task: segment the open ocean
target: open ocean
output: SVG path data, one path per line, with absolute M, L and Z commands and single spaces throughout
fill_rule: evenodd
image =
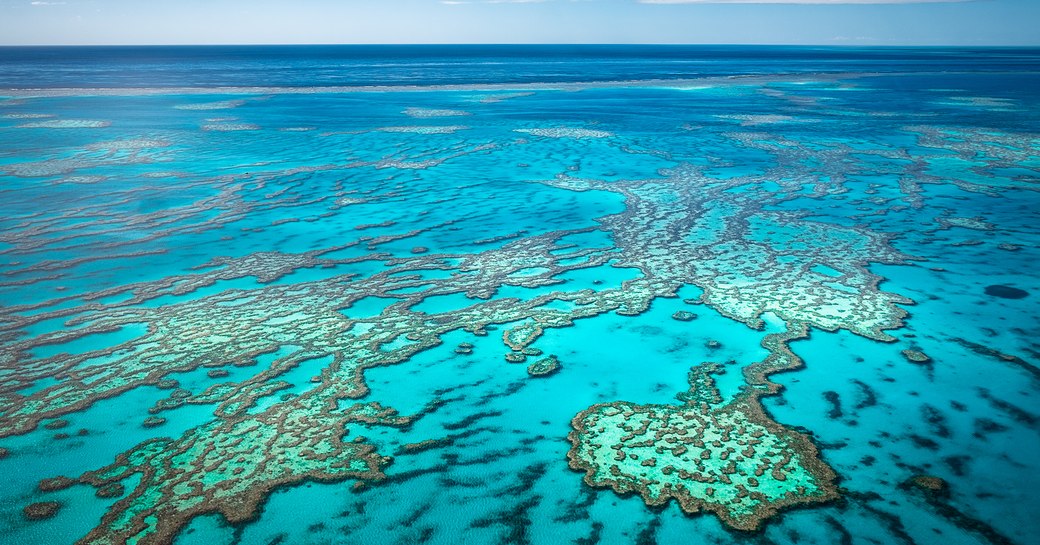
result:
M 5 545 L 632 544 L 1034 545 L 1040 536 L 1040 49 L 675 46 L 239 46 L 0 48 L 0 543 Z

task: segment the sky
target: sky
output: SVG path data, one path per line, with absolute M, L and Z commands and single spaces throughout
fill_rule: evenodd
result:
M 384 43 L 647 43 L 872 45 L 1040 45 L 1040 0 L 207 0 L 0 0 L 0 45 Z

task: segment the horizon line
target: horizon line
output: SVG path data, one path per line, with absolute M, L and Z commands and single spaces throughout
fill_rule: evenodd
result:
M 51 47 L 241 47 L 259 46 L 280 47 L 349 46 L 384 46 L 389 47 L 412 46 L 602 46 L 638 46 L 681 47 L 704 46 L 753 47 L 822 47 L 845 48 L 865 47 L 880 48 L 1007 48 L 1040 49 L 1040 43 L 1032 44 L 899 44 L 892 43 L 880 44 L 865 43 L 861 44 L 847 43 L 748 43 L 726 42 L 568 42 L 405 42 L 398 43 L 382 42 L 369 43 L 353 42 L 278 43 L 242 42 L 244 43 L 150 43 L 132 44 L 124 43 L 90 44 L 57 43 L 49 44 L 0 44 L 0 48 Z

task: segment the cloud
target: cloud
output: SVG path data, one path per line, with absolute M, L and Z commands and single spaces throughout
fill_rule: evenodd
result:
M 637 0 L 637 2 L 645 4 L 804 4 L 827 5 L 850 4 L 910 4 L 933 3 L 960 3 L 971 2 L 976 0 Z
M 474 4 L 492 4 L 515 3 L 542 3 L 549 0 L 441 0 L 441 4 L 451 5 Z

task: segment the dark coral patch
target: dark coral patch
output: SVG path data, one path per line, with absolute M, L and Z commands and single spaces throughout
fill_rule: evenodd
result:
M 531 376 L 542 377 L 551 375 L 558 371 L 561 367 L 557 357 L 555 355 L 551 355 L 546 358 L 540 360 L 528 367 L 527 371 Z
M 1014 287 L 1003 285 L 990 285 L 985 288 L 985 293 L 991 296 L 1009 299 L 1021 299 L 1026 297 L 1030 294 L 1027 291 Z
M 166 423 L 167 419 L 162 417 L 150 416 L 143 421 L 142 426 L 146 428 L 152 428 L 160 426 Z
M 57 502 L 40 502 L 36 503 L 33 503 L 23 508 L 23 515 L 29 520 L 42 520 L 52 518 L 58 511 L 61 505 Z
M 111 483 L 100 487 L 96 490 L 95 495 L 99 498 L 107 499 L 112 498 L 120 497 L 124 495 L 125 489 L 123 485 L 119 483 Z
M 49 430 L 55 430 L 63 428 L 69 425 L 69 421 L 62 419 L 55 419 L 45 424 L 44 427 Z
M 78 482 L 73 479 L 63 476 L 60 476 L 41 480 L 38 485 L 38 489 L 43 492 L 51 492 L 65 490 Z

